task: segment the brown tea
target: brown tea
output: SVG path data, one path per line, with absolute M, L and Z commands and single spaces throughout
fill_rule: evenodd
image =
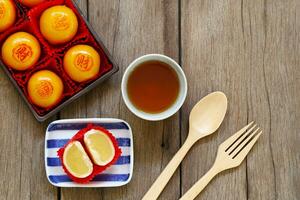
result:
M 168 65 L 162 62 L 158 61 L 148 61 L 141 64 L 134 69 L 131 73 L 128 78 L 127 89 L 128 95 L 130 100 L 136 108 L 148 113 L 159 113 L 168 109 L 176 100 L 178 96 L 180 86 L 178 77 L 174 69 Z

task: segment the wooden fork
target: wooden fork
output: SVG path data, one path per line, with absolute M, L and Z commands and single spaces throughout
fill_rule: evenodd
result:
M 189 190 L 179 200 L 193 200 L 217 174 L 225 170 L 239 166 L 245 158 L 262 133 L 259 127 L 253 122 L 252 122 L 229 138 L 219 146 L 218 153 L 214 164 L 210 170 Z

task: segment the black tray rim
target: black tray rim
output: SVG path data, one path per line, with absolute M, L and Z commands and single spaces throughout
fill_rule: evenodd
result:
M 24 100 L 36 119 L 40 122 L 42 122 L 48 119 L 53 116 L 59 112 L 65 107 L 70 104 L 74 101 L 78 99 L 79 97 L 83 96 L 100 84 L 102 82 L 106 80 L 114 74 L 119 71 L 119 67 L 115 62 L 110 53 L 106 47 L 103 43 L 100 36 L 98 35 L 92 26 L 84 15 L 82 11 L 79 7 L 77 3 L 72 0 L 72 2 L 87 26 L 89 30 L 97 42 L 101 47 L 111 63 L 112 63 L 112 69 L 104 74 L 102 76 L 95 80 L 83 89 L 62 103 L 57 106 L 52 110 L 45 115 L 41 116 L 36 112 L 31 104 L 26 97 L 21 89 L 18 85 L 14 78 L 11 75 L 5 64 L 0 59 L 0 64 L 2 68 L 8 77 Z

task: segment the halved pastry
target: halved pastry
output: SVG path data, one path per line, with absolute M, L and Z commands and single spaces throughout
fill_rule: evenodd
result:
M 95 164 L 100 166 L 104 166 L 111 162 L 113 159 L 115 155 L 115 149 L 113 144 L 109 136 L 100 130 L 98 130 L 92 129 L 85 133 L 84 138 L 84 142 L 87 149 L 92 159 Z
M 78 183 L 87 183 L 92 180 L 95 176 L 99 174 L 115 163 L 120 157 L 122 152 L 118 145 L 116 138 L 107 130 L 102 127 L 91 124 L 87 124 L 87 127 L 80 130 L 61 148 L 57 152 L 60 160 L 61 160 L 63 168 L 67 175 L 74 181 Z
M 78 178 L 83 178 L 87 177 L 92 174 L 93 170 L 93 165 L 90 159 L 84 149 L 82 145 L 79 141 L 73 141 L 67 145 L 63 154 L 63 162 L 65 167 L 68 171 L 69 173 Z

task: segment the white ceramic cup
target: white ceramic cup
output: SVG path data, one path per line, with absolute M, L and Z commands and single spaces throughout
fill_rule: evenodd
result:
M 184 73 L 180 66 L 172 59 L 164 55 L 158 54 L 149 54 L 140 57 L 133 61 L 128 67 L 125 72 L 123 76 L 121 85 L 122 95 L 124 101 L 129 110 L 137 116 L 143 119 L 151 121 L 157 121 L 165 119 L 173 115 L 180 109 L 184 102 L 187 94 L 187 81 Z M 135 107 L 128 97 L 127 86 L 128 78 L 132 71 L 142 63 L 146 62 L 149 61 L 159 61 L 165 63 L 174 69 L 178 77 L 180 85 L 179 93 L 177 98 L 175 102 L 166 110 L 162 112 L 158 113 L 148 113 L 141 110 Z

